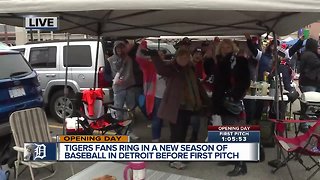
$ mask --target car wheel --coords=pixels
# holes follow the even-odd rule
[[[49,105],[51,115],[59,122],[62,123],[64,122],[63,118],[64,106],[65,102],[64,101],[64,94],[63,90],[60,90],[53,94],[53,95],[50,101],[50,107]],[[66,100],[66,108],[65,106],[66,117],[70,117],[70,116],[74,115],[74,107],[75,107],[70,99],[74,94],[71,90]]]

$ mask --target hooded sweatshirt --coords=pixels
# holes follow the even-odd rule
[[[126,57],[122,58],[116,53],[116,47],[120,45],[125,45],[125,43],[121,41],[115,41],[113,51],[114,55],[109,58],[108,59],[110,65],[112,77],[114,78],[113,89],[114,93],[117,93],[123,90],[127,89],[135,84],[134,76],[133,75],[132,60],[127,54]],[[114,83],[119,81],[121,79],[121,83]]]
[[[320,57],[318,53],[317,52],[318,47],[318,43],[316,40],[312,39],[308,39],[306,42],[306,49],[304,53],[302,54],[301,59],[301,72],[299,81],[300,85],[305,86],[318,86],[320,82]]]

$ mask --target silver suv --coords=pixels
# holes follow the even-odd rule
[[[63,122],[64,97],[65,71],[66,69],[65,62],[67,42],[59,42],[37,43],[10,47],[10,49],[18,50],[22,53],[33,68],[35,69],[39,76],[40,85],[43,92],[44,101],[52,116],[59,122]],[[68,94],[69,94],[66,105],[66,113],[67,117],[75,113],[74,107],[70,99],[76,92],[80,92],[86,89],[93,88],[94,84],[95,65],[97,45],[97,42],[92,40],[87,40],[75,41],[71,40],[69,44],[68,55],[68,79],[67,83],[68,87]],[[102,43],[99,44],[97,82],[95,87],[102,88],[105,93],[105,102],[111,102],[113,98],[110,86],[104,79],[104,65],[105,67],[104,53]]]

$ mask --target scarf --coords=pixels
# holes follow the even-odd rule
[[[202,105],[199,89],[196,76],[192,68],[187,68],[184,73],[185,77],[185,83],[184,94],[181,105],[181,108],[185,110],[195,111],[199,111],[201,109]]]
[[[149,115],[153,112],[155,95],[156,89],[156,84],[157,76],[155,67],[152,61],[150,61],[150,57],[143,56],[141,52],[141,49],[146,49],[147,47],[147,43],[146,41],[142,41],[138,49],[136,56],[136,60],[140,67],[143,73],[143,84],[145,99],[146,109],[147,115]]]

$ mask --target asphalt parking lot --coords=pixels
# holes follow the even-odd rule
[[[266,154],[266,159],[264,162],[256,163],[248,163],[248,173],[245,175],[231,178],[226,176],[227,172],[234,168],[231,166],[221,167],[217,166],[217,162],[189,162],[186,170],[176,170],[169,167],[167,162],[147,162],[148,169],[151,169],[161,171],[193,177],[210,180],[214,179],[225,180],[233,179],[244,180],[285,180],[290,179],[288,169],[284,167],[274,174],[271,173],[272,168],[268,165],[268,161],[276,158],[276,152],[275,148],[265,148]],[[150,122],[140,115],[134,125],[134,132],[141,138],[136,142],[151,142],[151,130],[148,126]],[[300,180],[305,179],[312,173],[307,171],[296,161],[289,162],[289,164],[295,178]],[[71,176],[70,163],[65,163],[59,162],[57,174],[52,179],[57,180],[66,179]],[[53,135],[57,135],[62,134],[62,124],[58,123],[48,115],[48,120],[50,125],[50,129]],[[72,163],[75,173],[79,172],[96,162],[75,162],[77,163]],[[167,124],[165,124],[162,133],[162,142],[169,142],[169,129]],[[199,142],[204,141],[206,134],[205,122],[202,122]],[[24,180],[31,179],[27,168],[19,177],[19,179]],[[48,174],[48,171],[40,169],[36,171],[36,177],[43,177]],[[319,173],[312,179],[320,179],[320,173]],[[306,156],[304,159],[306,163],[310,162]],[[295,106],[294,110],[298,108]]]

